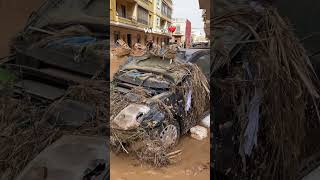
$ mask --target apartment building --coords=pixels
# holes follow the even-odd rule
[[[173,34],[174,39],[175,43],[176,43],[180,46],[184,46],[187,48],[189,48],[191,45],[191,23],[188,19],[184,18],[174,18],[173,21],[173,26],[177,27],[176,28],[176,30]]]
[[[110,42],[111,44],[115,43],[118,39],[122,39],[131,47],[136,43],[140,43],[145,44],[147,40],[152,40],[161,46],[162,42],[168,43],[170,38],[171,38],[170,33],[167,32],[167,26],[171,24],[172,2],[171,0],[110,0]]]
[[[210,10],[210,6],[211,8],[210,3],[211,3],[210,0],[199,0],[199,5],[200,9],[204,10],[202,15],[204,24],[204,29],[206,36],[207,39],[210,39],[210,12],[211,14]]]

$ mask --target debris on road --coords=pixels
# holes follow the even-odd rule
[[[136,43],[133,47],[133,48],[130,55],[136,57],[145,55],[146,51],[146,46],[143,45],[139,43]]]
[[[0,89],[0,147],[0,179],[13,180],[25,169],[28,164],[49,146],[64,135],[98,136],[105,140],[109,130],[107,126],[109,104],[108,100],[110,83],[106,81],[106,59],[109,55],[106,24],[108,22],[100,21],[101,17],[94,14],[88,15],[83,8],[95,9],[102,12],[105,7],[93,5],[96,3],[81,2],[76,0],[68,0],[66,1],[45,1],[36,13],[37,17],[32,15],[23,30],[11,41],[12,56],[6,61],[0,64],[1,68],[14,75],[6,87]],[[35,168],[34,173],[43,177],[47,168]],[[80,173],[92,174],[96,172],[94,167],[88,166],[89,171]],[[73,18],[80,15],[86,17],[78,20]],[[74,13],[64,13],[70,11],[71,9]],[[107,154],[105,148],[101,150]],[[48,176],[52,169],[48,169]]]
[[[113,48],[111,48],[111,53],[114,55],[118,57],[128,56],[131,52],[132,51],[130,47],[122,40],[121,39],[117,41],[117,46]]]
[[[206,78],[197,65],[183,62],[179,60],[175,59],[176,48],[173,46],[162,48],[154,46],[150,51],[143,53],[143,56],[128,56],[128,60],[114,76],[111,86],[111,144],[115,152],[122,152],[135,155],[141,160],[156,166],[164,166],[170,164],[179,153],[175,154],[171,154],[172,149],[177,143],[180,136],[187,133],[191,127],[200,123],[200,117],[208,110],[209,100],[209,86]],[[135,48],[141,47],[138,43]],[[146,49],[142,46],[141,51]],[[124,120],[128,124],[123,124]]]
[[[208,136],[207,128],[206,128],[202,126],[196,125],[198,126],[193,127],[190,129],[191,137],[195,139],[200,140],[200,141],[204,139]]]
[[[0,146],[3,147],[0,152],[0,158],[2,161],[0,171],[0,173],[4,179],[12,179],[19,174],[20,171],[24,169],[28,162],[38,155],[45,148],[59,138],[64,134],[89,135],[87,136],[98,135],[103,137],[108,133],[107,121],[106,119],[109,105],[104,99],[109,94],[109,83],[97,80],[93,80],[81,85],[71,86],[65,96],[49,106],[45,104],[31,101],[32,98],[26,94],[22,99],[15,99],[7,93],[1,93],[0,100],[1,111],[0,112],[0,134],[2,138],[0,142]],[[59,116],[56,107],[59,107],[61,103],[66,102],[65,100],[79,101],[83,103],[90,104],[94,106],[96,110],[94,116],[95,118],[87,119],[80,124],[73,128],[61,126],[63,124],[69,123],[70,119],[69,118],[74,116],[73,113],[83,113],[81,112],[68,112],[72,116],[66,115],[67,119],[61,119],[60,123],[52,124],[51,115]]]

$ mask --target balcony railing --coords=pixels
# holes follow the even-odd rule
[[[123,17],[119,16],[118,15],[119,19],[119,22],[129,24],[137,24],[137,22],[136,17],[132,16]]]
[[[148,21],[148,20],[142,18],[138,18],[137,22],[147,25],[149,24]]]

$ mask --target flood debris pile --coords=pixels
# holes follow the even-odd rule
[[[122,39],[118,39],[116,43],[111,49],[112,56],[113,55],[119,57],[125,57],[129,56],[134,57],[149,56],[151,55],[155,56],[159,56],[170,59],[174,59],[175,57],[178,46],[176,45],[170,45],[162,47],[158,45],[154,44],[150,45],[151,47],[146,48],[146,46],[139,43],[135,43],[131,49]]]
[[[174,162],[176,158],[182,151],[172,151],[177,143],[180,135],[186,134],[190,128],[198,124],[203,113],[208,110],[209,104],[208,100],[209,96],[208,82],[203,74],[197,66],[193,64],[187,64],[167,57],[164,53],[156,55],[147,53],[149,55],[131,58],[116,74],[111,86],[111,117],[110,121],[111,129],[111,145],[116,153],[124,152],[135,156],[140,160],[157,167],[164,166]]]
[[[215,95],[219,93],[220,102],[213,106],[217,114],[229,112],[227,117],[231,121],[216,119],[221,124],[214,127],[220,132],[219,128],[231,122],[234,134],[232,138],[232,146],[223,148],[217,151],[222,151],[227,148],[234,148],[236,156],[233,164],[226,168],[224,173],[239,179],[245,178],[250,179],[298,179],[302,159],[306,157],[306,149],[312,149],[316,146],[306,146],[308,140],[308,133],[313,126],[319,128],[319,113],[318,109],[319,87],[319,82],[306,52],[293,32],[291,25],[281,17],[275,8],[269,7],[259,11],[247,9],[234,10],[217,17],[213,21],[213,27],[217,36],[214,47],[214,60],[211,69],[211,78]],[[223,143],[223,137],[220,133],[218,142]]]
[[[1,178],[6,179],[13,179],[25,168],[28,163],[38,155],[41,151],[64,135],[89,135],[105,137],[108,132],[107,121],[109,104],[106,98],[109,93],[109,83],[98,80],[88,80],[90,81],[75,86],[71,86],[66,94],[58,100],[51,104],[43,102],[35,101],[28,94],[19,98],[15,97],[12,88],[9,94],[8,90],[0,95],[0,135],[1,139],[0,144],[1,148],[0,153],[0,170]],[[70,113],[72,113],[67,107],[89,107],[95,107],[89,111],[91,116],[86,119],[84,115],[79,112],[79,119],[73,119],[70,121]]]
[[[1,62],[0,66],[14,76],[12,80],[8,78],[5,86],[0,81],[0,147],[0,179],[13,180],[32,163],[41,153],[46,151],[51,144],[65,135],[87,136],[88,141],[95,141],[93,136],[98,136],[96,143],[100,145],[100,153],[106,148],[101,149],[101,142],[107,139],[109,129],[106,125],[108,116],[110,84],[106,80],[106,60],[109,56],[107,23],[104,19],[106,8],[100,0],[85,1],[69,0],[48,0],[43,3],[34,15],[30,16],[23,30],[14,37],[10,45],[12,52],[10,58]],[[84,178],[92,178],[92,174],[103,169],[107,169],[108,164],[104,163],[97,162],[93,167],[85,162],[81,168],[79,175],[69,171],[61,166],[59,170],[50,165],[39,168],[34,171],[44,178],[50,179],[56,173],[71,180],[75,176],[84,176]],[[71,151],[65,150],[55,152],[59,160],[55,161],[55,165],[64,162],[75,162],[63,156],[70,156]],[[73,150],[80,146],[79,150],[82,154],[84,149],[88,149],[86,142],[76,144],[65,143]],[[85,161],[98,156],[93,156],[80,159]],[[94,169],[99,164],[105,164],[99,169]],[[30,176],[33,173],[27,170]],[[21,179],[26,179],[24,175]]]
[[[131,56],[135,56],[135,57],[139,56],[143,56],[146,52],[146,46],[143,45],[139,43],[136,43],[133,47],[131,54]]]
[[[189,73],[187,74],[190,78],[181,85],[182,86],[174,87],[177,91],[182,93],[183,94],[184,102],[186,102],[186,105],[185,110],[189,109],[188,110],[187,116],[189,116],[191,120],[188,125],[185,125],[188,127],[192,125],[190,124],[198,124],[200,116],[202,119],[203,113],[208,111],[210,96],[209,98],[209,93],[210,93],[208,81],[207,81],[205,76],[202,72],[197,65],[187,63],[187,64],[181,63],[183,64],[177,63],[177,65],[170,67],[170,71],[172,71],[182,69]],[[192,101],[192,109],[191,106],[191,99]]]
[[[115,46],[116,47],[111,48],[111,53],[119,57],[126,56],[130,54],[131,53],[131,49],[124,41],[120,39],[121,40],[117,40],[117,42]]]

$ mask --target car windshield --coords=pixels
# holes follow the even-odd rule
[[[136,70],[145,72],[149,72],[157,74],[161,74],[169,78],[175,82],[173,83],[178,83],[183,79],[186,74],[185,70],[182,69],[173,71],[169,70],[172,65],[173,67],[173,62],[169,59],[164,58],[160,57],[145,57],[143,58],[134,58],[127,63],[127,64],[123,66],[122,70],[125,71],[132,70]],[[182,62],[176,59],[174,60],[177,61]]]
[[[197,65],[202,71],[207,78],[208,79],[209,79],[210,71],[210,56],[209,54],[205,54],[193,60],[193,63]]]

